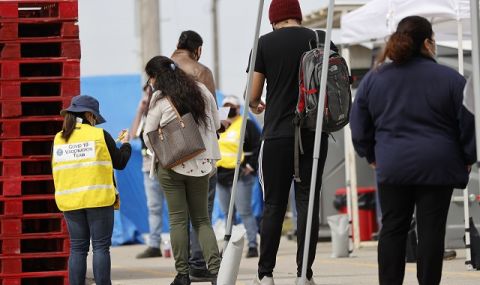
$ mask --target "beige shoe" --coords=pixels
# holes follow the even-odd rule
[[[269,277],[265,276],[260,280],[258,276],[258,274],[253,281],[253,285],[275,285],[273,278],[274,277]]]
[[[314,281],[313,277],[309,280],[307,279],[305,283],[305,285],[316,285],[315,281]],[[296,285],[300,285],[301,284],[300,282],[301,278],[297,277],[296,281],[295,282]]]

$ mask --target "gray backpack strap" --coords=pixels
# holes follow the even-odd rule
[[[294,140],[294,180],[297,182],[301,182],[299,166],[299,162],[300,158],[299,159],[300,154],[298,153],[304,154],[304,152],[301,137],[301,129],[299,125],[296,125],[294,135],[295,133]]]

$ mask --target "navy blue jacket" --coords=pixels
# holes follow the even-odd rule
[[[359,155],[376,164],[377,181],[381,184],[396,185],[425,185],[448,186],[459,188],[465,188],[468,181],[467,165],[473,164],[476,160],[474,118],[462,105],[465,80],[459,73],[452,69],[437,63],[432,59],[421,57],[415,57],[406,64],[400,65],[389,63],[371,71],[364,77],[358,89],[352,108],[350,121],[354,147]]]

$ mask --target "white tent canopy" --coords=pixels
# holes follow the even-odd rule
[[[341,20],[342,34],[341,44],[356,44],[366,42],[383,42],[385,38],[393,32],[401,19],[408,16],[415,15],[422,16],[430,20],[434,25],[434,30],[439,41],[446,40],[453,40],[457,38],[457,30],[458,22],[462,23],[464,38],[470,38],[469,7],[469,0],[373,0],[362,7],[343,16]]]

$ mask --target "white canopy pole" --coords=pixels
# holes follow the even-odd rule
[[[478,157],[478,152],[480,149],[480,57],[479,36],[480,38],[479,29],[479,0],[471,0],[470,3],[471,27],[472,39],[472,53],[471,51],[473,69],[472,72],[472,77],[474,94],[475,116],[476,143],[477,153],[477,165],[479,174],[480,176],[480,165]],[[471,270],[473,269],[470,258],[467,258],[466,263],[467,268]],[[466,243],[470,244],[470,234],[467,230],[465,235],[466,239]],[[469,226],[469,221],[465,219],[465,227]]]
[[[463,192],[464,219],[465,237],[465,252],[466,260],[465,265],[466,263],[467,270],[472,270],[473,268],[471,264],[471,259],[470,236],[470,227],[469,220],[470,216],[469,209],[469,192],[467,187]],[[463,26],[460,17],[460,9],[461,8],[457,7],[457,28],[458,50],[457,48],[458,54],[458,72],[462,75],[464,75],[464,63],[463,40]]]
[[[245,101],[240,135],[239,148],[237,154],[237,158],[232,187],[229,207],[226,228],[225,236],[224,238],[226,242],[224,245],[225,250],[227,245],[230,239],[232,232],[233,208],[237,190],[237,185],[240,167],[241,163],[242,163],[241,158],[243,152],[243,148],[244,142],[246,125],[248,117],[249,103],[252,90],[253,80],[253,75],[255,67],[256,58],[259,35],[264,4],[264,0],[260,0],[259,3],[256,27],[253,44],[252,51],[249,63],[249,67],[247,84],[247,88],[245,97]]]
[[[353,234],[353,240],[354,248],[357,249],[360,247],[360,226],[359,219],[358,196],[357,179],[356,168],[356,164],[355,153],[353,148],[351,130],[349,124],[344,128],[345,140],[345,156],[346,166],[348,162],[348,164],[346,172],[349,176],[347,182],[347,207],[350,201],[351,213],[351,218]]]
[[[349,253],[353,252],[353,248],[354,243],[353,238],[353,228],[356,228],[352,224],[353,219],[352,216],[352,203],[351,172],[351,165],[352,161],[349,159],[350,157],[349,153],[350,149],[351,135],[351,131],[349,125],[344,127],[344,146],[345,168],[345,178],[346,192],[347,212],[349,224]],[[342,55],[350,68],[351,65],[350,62],[350,52],[349,47],[342,47]]]
[[[329,0],[329,3],[327,17],[327,26],[323,52],[322,70],[320,84],[319,97],[317,110],[319,110],[317,114],[315,138],[314,142],[313,159],[312,171],[308,207],[303,256],[302,269],[300,283],[299,285],[305,285],[307,279],[306,278],[310,240],[312,224],[312,218],[313,214],[317,215],[320,213],[313,213],[318,167],[322,133],[323,119],[323,115],[325,104],[326,88],[330,50],[330,46],[333,23],[334,9],[335,0]],[[328,141],[324,141],[323,143],[328,143]]]
[[[461,19],[457,19],[457,29],[458,49],[458,72],[462,75],[464,75],[464,58],[463,39],[463,25]]]

